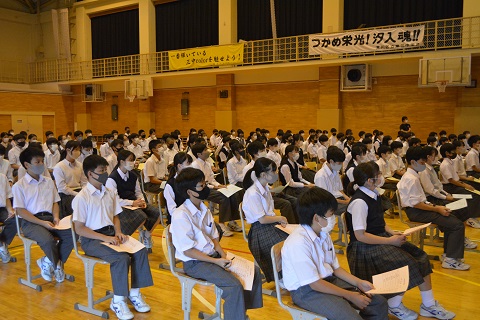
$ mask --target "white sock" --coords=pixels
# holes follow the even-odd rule
[[[399,306],[400,306],[401,303],[403,298],[403,295],[397,295],[387,300],[387,301],[389,308],[395,308]]]
[[[122,301],[125,301],[125,297],[123,296],[114,295],[113,297],[113,301],[114,303],[118,303]]]
[[[0,244],[0,251],[6,252],[7,250],[8,252],[7,245],[5,243],[1,243],[0,241],[1,246]]]
[[[131,288],[130,291],[130,296],[133,297],[138,297],[140,292],[140,289],[138,288]]]
[[[431,290],[424,291],[420,291],[422,299],[422,303],[427,307],[430,307],[434,305],[435,303],[435,301],[432,288]]]

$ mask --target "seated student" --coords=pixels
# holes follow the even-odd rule
[[[173,165],[170,169],[169,175],[164,191],[164,195],[166,202],[167,216],[167,224],[171,224],[171,215],[177,207],[181,205],[185,199],[180,199],[176,194],[175,183],[175,179],[180,171],[187,167],[191,167],[193,161],[190,155],[184,152],[180,152],[175,155],[173,162]]]
[[[334,215],[340,215],[345,211],[350,198],[344,193],[339,171],[341,171],[343,162],[345,159],[345,154],[338,147],[332,146],[327,149],[327,161],[315,175],[315,185],[328,191],[335,197],[338,204]]]
[[[367,150],[366,146],[362,143],[357,143],[352,147],[351,158],[345,167],[344,179],[342,182],[345,192],[347,189],[348,184],[354,180],[353,173],[354,168],[361,163],[368,162],[366,155]]]
[[[230,152],[230,141],[232,141],[232,139],[228,136],[230,135],[225,135],[222,139],[223,144],[219,145],[220,150],[216,153],[217,155],[217,159],[218,167],[221,169],[225,168]]]
[[[178,152],[184,151],[184,147],[183,143],[181,139],[180,132],[179,130],[176,130],[171,133],[171,138],[173,139],[174,143],[174,149]]]
[[[106,183],[106,187],[118,193],[120,206],[124,207],[128,206],[139,208],[134,210],[123,207],[123,211],[119,215],[122,233],[127,235],[131,235],[141,226],[146,227],[140,231],[140,240],[148,249],[152,249],[153,241],[152,243],[151,235],[160,221],[160,213],[158,208],[146,203],[138,181],[138,176],[133,172],[135,161],[135,155],[131,152],[127,150],[122,150],[117,154],[118,163],[116,169],[110,174]]]
[[[37,135],[35,134],[29,134],[28,137],[28,144],[33,143],[34,143],[38,142]]]
[[[243,200],[243,204],[242,208],[247,221],[251,226],[248,235],[248,244],[250,251],[263,272],[267,282],[274,280],[272,261],[270,255],[271,247],[277,243],[282,241],[289,237],[287,233],[274,226],[280,223],[284,228],[288,222],[286,218],[282,216],[277,216],[274,211],[274,203],[268,185],[274,183],[278,178],[276,171],[276,166],[274,162],[267,158],[259,158],[254,165],[246,174],[244,184],[246,191]],[[291,223],[297,223],[296,220]]]
[[[10,150],[12,147],[11,140],[12,140],[10,135],[6,132],[1,132],[0,137],[0,146],[2,146],[6,149],[5,150],[3,154],[4,155],[6,160],[8,160],[8,154]]]
[[[377,157],[374,151],[372,140],[370,137],[365,137],[362,142],[366,147],[367,149],[366,153],[366,157],[368,161],[377,161]]]
[[[137,159],[142,159],[144,156],[144,154],[142,146],[140,144],[140,139],[138,135],[139,134],[133,133],[128,136],[128,138],[130,143],[127,147],[127,149],[133,153]]]
[[[247,163],[244,158],[245,154],[245,150],[244,146],[240,144],[237,140],[232,140],[230,143],[231,154],[231,158],[227,161],[226,168],[227,166],[228,179],[229,183],[237,186],[243,188],[242,183],[244,179],[243,170]]]
[[[279,153],[278,152],[279,147],[278,146],[278,141],[274,138],[270,138],[267,142],[267,153],[266,157],[270,159],[276,163],[277,169],[280,165],[281,161],[281,157]]]
[[[106,141],[105,143],[100,146],[100,155],[105,158],[107,158],[110,154],[114,153],[113,152],[111,145],[112,141],[113,143],[114,137],[113,139],[113,134],[106,134],[105,133],[104,138]]]
[[[379,158],[376,162],[380,169],[380,171],[385,179],[385,183],[386,183],[383,188],[386,189],[396,189],[396,183],[388,180],[387,179],[392,177],[393,173],[391,167],[390,160],[392,156],[392,152],[390,147],[382,145],[378,150],[377,154]]]
[[[393,174],[393,177],[400,179],[406,171],[405,165],[401,156],[403,148],[403,144],[402,143],[397,141],[393,141],[390,146],[390,147],[392,151],[392,155],[390,159],[389,160],[390,169]]]
[[[45,153],[46,152],[48,148],[47,145],[46,141],[51,138],[55,138],[54,135],[55,134],[51,131],[47,131],[45,132],[46,140],[45,138],[45,143],[42,144],[42,149]]]
[[[370,295],[362,293],[373,288],[372,283],[355,277],[341,267],[336,256],[329,233],[335,225],[335,219],[333,214],[337,207],[335,199],[328,191],[315,187],[305,192],[299,199],[299,207],[300,225],[285,241],[282,251],[282,269],[284,285],[291,294],[293,302],[300,307],[315,313],[321,314],[331,320],[360,319],[388,319],[388,310],[386,300],[380,295]],[[356,309],[361,310],[358,314]]]
[[[316,135],[313,134],[309,136],[308,141],[307,152],[310,159],[310,161],[317,161],[318,149],[318,145],[317,140],[318,142]]]
[[[10,165],[9,161],[6,159],[4,157],[6,153],[6,148],[2,145],[0,145],[0,173],[6,176],[10,184],[10,186],[13,182],[13,169]]]
[[[60,217],[62,218],[73,213],[71,204],[74,197],[77,195],[85,181],[82,181],[82,164],[77,160],[80,156],[80,143],[75,140],[71,140],[66,144],[66,148],[62,156],[60,156],[64,159],[57,163],[53,170],[53,175],[57,189],[61,199],[60,208]]]
[[[170,227],[173,244],[176,248],[175,257],[183,262],[183,268],[186,274],[194,278],[207,280],[222,289],[222,296],[224,300],[223,309],[225,319],[234,320],[247,320],[246,309],[260,308],[263,306],[260,270],[256,266],[252,290],[248,291],[244,290],[242,285],[237,278],[228,271],[232,260],[226,259],[226,254],[220,245],[218,239],[219,235],[215,227],[213,217],[209,209],[202,202],[207,199],[211,190],[208,186],[202,171],[194,168],[185,168],[178,174],[175,184],[180,197],[186,199],[183,204],[176,208],[172,216],[172,223]]]
[[[470,176],[468,176],[466,170],[465,166],[465,162],[463,156],[466,152],[465,146],[462,140],[456,140],[451,143],[454,145],[455,149],[456,156],[454,160],[453,161],[455,169],[461,181],[464,181],[474,187],[480,187],[480,184],[478,184],[474,181],[476,177]]]
[[[429,136],[427,139],[427,146],[430,146],[436,149],[437,149],[435,160],[432,165],[436,168],[437,172],[438,170],[440,165],[440,161],[441,157],[440,158],[439,150],[435,147],[437,147],[437,139],[434,137],[436,136]]]
[[[459,133],[459,140],[461,135],[464,140],[464,142],[467,150],[470,150],[472,146],[471,145],[468,141],[471,136],[471,135],[470,131],[465,131],[460,135]]]
[[[14,216],[15,213],[12,206],[11,201],[12,196],[13,198],[11,187],[7,177],[2,173],[0,173],[0,221],[3,225],[3,229],[0,233],[0,257],[3,263],[7,263],[11,261],[11,256],[9,252],[8,247],[13,240],[16,234],[16,224]],[[0,148],[4,148],[2,145]]]
[[[480,158],[479,154],[480,148],[480,135],[472,135],[468,140],[468,145],[472,147],[471,148],[467,154],[465,158],[466,162],[466,172],[467,174],[476,178],[480,178]]]
[[[78,141],[80,143],[83,139],[83,132],[78,130],[74,132],[74,140]]]
[[[328,146],[334,146],[337,142],[338,140],[336,136],[337,136],[337,129],[335,128],[331,128],[330,133],[331,131],[331,135],[328,139]]]
[[[77,160],[81,163],[83,163],[84,159],[90,155],[94,154],[93,153],[93,143],[91,140],[87,139],[83,139],[80,143],[81,149],[81,153]]]
[[[299,158],[298,148],[293,145],[288,145],[285,149],[285,154],[282,159],[280,168],[279,173],[279,177],[282,185],[287,186],[285,189],[285,193],[290,196],[297,197],[308,189],[315,185],[308,181],[303,178],[297,161]]]
[[[361,130],[363,131],[360,131],[358,135],[359,135],[359,139],[358,142],[362,142],[363,144],[363,140],[365,137],[365,133],[366,135],[365,131]]]
[[[104,242],[117,245],[126,241],[128,237],[122,233],[118,215],[122,210],[117,196],[114,191],[104,186],[108,178],[106,168],[108,164],[105,159],[97,155],[91,155],[84,160],[83,171],[88,180],[87,184],[75,198],[72,204],[74,210],[73,217],[76,232],[81,238],[81,245],[86,254],[109,262],[114,296],[110,304],[111,309],[119,319],[133,319],[133,313],[129,310],[126,300],[127,296],[138,312],[150,312],[150,306],[145,302],[145,298],[140,292],[140,288],[152,286],[153,282],[146,247],[133,254],[118,252],[102,244]],[[131,290],[128,289],[128,282],[129,266],[131,266]]]
[[[48,170],[52,175],[53,173],[53,169],[55,166],[60,160],[59,143],[57,139],[55,138],[48,138],[46,142],[47,149],[45,151],[44,149],[45,155],[45,165]]]
[[[173,164],[173,160],[175,156],[179,151],[175,148],[176,144],[175,139],[171,138],[173,137],[168,137],[166,140],[167,149],[164,152],[164,158],[167,165],[167,167],[172,165]]]
[[[426,155],[424,150],[420,147],[411,147],[407,152],[406,156],[408,168],[397,186],[399,191],[402,204],[410,221],[426,223],[430,222],[438,225],[445,235],[444,240],[444,249],[445,257],[443,260],[442,267],[457,270],[467,270],[471,267],[463,262],[464,252],[465,227],[462,221],[455,216],[449,209],[444,206],[439,206],[428,203],[422,187],[418,173],[424,171],[426,167],[425,162]]]
[[[26,175],[27,171],[22,165],[18,170],[17,175],[17,179],[21,179],[22,178]],[[37,142],[33,142],[29,144],[27,148],[35,148],[41,150],[42,150],[42,148],[41,143]],[[44,171],[42,174],[43,176],[51,178],[52,177],[49,171],[45,165],[44,167]]]
[[[293,139],[293,137],[291,133],[284,133],[282,137],[282,142],[280,145],[279,153],[283,156],[285,155],[285,150],[288,145],[292,145]]]
[[[454,160],[457,157],[456,152],[456,147],[450,143],[446,143],[439,148],[443,158],[443,160],[440,166],[441,180],[445,191],[451,194],[469,194],[472,196],[472,200],[467,200],[468,206],[469,218],[466,224],[474,228],[480,228],[480,222],[476,219],[474,219],[480,215],[480,196],[470,191],[478,190],[470,184],[462,181],[461,180],[455,169]]]
[[[201,170],[204,174],[207,185],[210,189],[208,200],[213,202],[219,204],[219,224],[224,232],[224,236],[231,236],[234,234],[230,231],[241,232],[242,228],[234,221],[240,219],[238,207],[238,198],[235,196],[227,197],[218,191],[218,189],[226,187],[214,179],[213,172],[211,167],[207,160],[210,156],[210,153],[205,144],[197,143],[192,146],[192,151],[196,158],[192,163],[192,167]]]
[[[387,135],[383,137],[382,141],[382,145],[390,146],[392,148],[392,152],[393,150],[393,148],[391,146],[391,145],[393,141],[392,137],[389,135]]]
[[[352,135],[348,135],[345,140],[343,151],[345,155],[346,155],[351,152],[351,147],[352,149],[354,142],[355,144],[355,139]]]
[[[16,176],[18,170],[21,166],[20,159],[20,154],[25,148],[26,150],[26,145],[25,136],[21,134],[16,134],[13,138],[13,140],[15,144],[15,146],[10,149],[8,153],[8,159],[11,166],[13,170],[13,175]]]
[[[337,135],[338,142],[334,145],[342,150],[343,150],[346,138],[346,135],[343,133],[341,132],[337,134]]]
[[[110,154],[105,158],[108,164],[107,169],[108,174],[110,174],[114,169],[118,162],[117,157],[119,151],[124,150],[124,145],[122,140],[120,139],[114,139],[111,144],[112,153]]]
[[[164,150],[161,140],[151,140],[149,143],[149,147],[151,155],[147,160],[143,169],[144,185],[145,191],[155,193],[159,193],[162,189],[161,184],[166,181],[167,175],[167,166],[166,162],[163,158]]]
[[[58,203],[60,199],[53,181],[48,177],[42,176],[44,170],[44,154],[41,148],[27,148],[20,155],[20,161],[22,165],[27,171],[26,175],[15,183],[12,188],[13,199],[13,206],[17,214],[22,218],[21,225],[23,233],[26,237],[36,241],[46,255],[37,260],[37,264],[41,270],[41,274],[44,280],[52,281],[53,276],[59,282],[63,282],[65,278],[64,268],[63,267],[69,256],[73,248],[73,242],[71,230],[58,230],[54,229],[60,220]],[[54,237],[60,238],[59,242]]]
[[[426,160],[426,169],[419,173],[420,180],[427,199],[431,203],[443,206],[455,200],[451,194],[443,190],[443,186],[438,177],[437,173],[433,167],[438,152],[436,148],[427,145],[424,149]],[[455,215],[463,222],[467,221],[467,225],[476,226],[476,220],[469,217],[468,207],[453,211]],[[471,241],[469,238],[465,237],[464,246],[468,249],[474,249],[478,246],[476,243]]]
[[[374,131],[374,135],[375,134],[372,140],[373,140],[374,149],[376,154],[378,154],[378,150],[382,144],[383,136],[384,136],[382,131],[377,131],[376,135]]]
[[[405,266],[409,268],[409,282],[407,290],[418,286],[421,292],[422,302],[420,309],[420,315],[440,319],[452,319],[456,314],[446,310],[434,299],[430,275],[432,271],[427,254],[416,246],[406,241],[406,236],[386,225],[383,215],[382,203],[376,189],[381,186],[382,176],[376,163],[370,162],[358,165],[353,171],[354,179],[349,186],[349,193],[353,195],[346,214],[347,228],[350,235],[350,240],[347,250],[348,262],[352,274],[364,280],[371,281],[373,276]],[[413,310],[406,308],[402,302],[404,293],[396,295],[388,295],[389,313],[400,319],[415,319],[419,316]],[[354,183],[358,186],[357,191],[353,190]]]
[[[328,141],[328,137],[325,135],[321,135],[318,139],[319,146],[317,150],[317,154],[316,157],[319,163],[323,164],[323,163],[327,161],[327,155]]]
[[[298,148],[299,157],[297,161],[301,174],[302,172],[302,177],[306,180],[311,183],[313,183],[315,174],[314,170],[308,168],[305,163],[305,158],[304,156],[305,154],[302,148],[303,142],[300,135],[298,134],[294,134],[293,137],[293,145]],[[267,156],[268,158],[268,153]]]
[[[138,132],[139,139],[139,143],[142,148],[142,150],[145,154],[146,151],[148,151],[148,143],[146,141],[146,135],[145,130],[141,129]]]

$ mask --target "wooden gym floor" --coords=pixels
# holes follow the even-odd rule
[[[73,306],[75,302],[87,303],[87,297],[83,265],[73,251],[65,267],[66,272],[75,276],[75,282],[49,283],[40,278],[33,282],[43,285],[43,291],[39,292],[18,283],[18,277],[25,277],[24,252],[22,242],[16,237],[10,248],[10,253],[18,259],[16,263],[0,264],[1,273],[0,278],[1,296],[0,313],[3,319],[101,319],[97,317],[80,311],[74,310]],[[465,253],[466,262],[472,266],[471,271],[455,271],[442,268],[439,261],[433,261],[434,271],[432,277],[435,297],[448,309],[456,313],[456,319],[477,319],[479,308],[476,301],[480,293],[480,250],[470,250]],[[154,233],[154,242],[153,254],[149,255],[151,269],[155,285],[142,290],[152,308],[151,312],[143,314],[134,312],[136,319],[182,319],[181,300],[179,281],[167,270],[160,269],[159,264],[165,261],[161,243],[163,229],[160,225]],[[279,307],[276,298],[264,295],[264,308],[248,311],[251,320],[270,319],[291,319],[288,312]],[[214,299],[213,289],[197,286],[192,301],[191,319],[196,319],[199,311],[213,311]],[[232,237],[222,239],[221,244],[226,250],[253,260],[241,233],[237,233]],[[97,265],[95,272],[95,298],[112,288],[108,266]],[[419,289],[413,289],[406,293],[404,300],[406,306],[418,312],[421,301]],[[35,275],[39,272],[35,260],[42,256],[42,250],[35,245],[32,249],[32,270]],[[480,243],[480,229],[466,228],[467,236],[476,242]],[[394,219],[386,219],[387,223],[397,230],[403,230],[408,228],[400,222],[398,216]],[[440,255],[442,251],[441,247],[425,246],[426,253]],[[109,308],[110,301],[106,301],[96,306],[102,310],[108,310],[112,320],[116,318]],[[341,266],[348,270],[348,264],[345,255],[339,254],[338,256]],[[273,282],[263,287],[274,289]],[[332,239],[337,236],[334,229]]]

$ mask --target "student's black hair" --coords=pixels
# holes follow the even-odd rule
[[[291,136],[293,140],[292,134],[290,133],[285,133],[282,137],[282,143],[285,143],[289,141],[289,140]]]
[[[362,143],[366,145],[369,144],[373,143],[372,139],[370,138],[365,137],[362,141]]]
[[[382,133],[384,132],[380,131],[377,130],[376,134],[374,130],[374,133],[373,140],[375,140],[380,136],[384,134]]]
[[[87,139],[83,139],[80,143],[81,147],[84,148],[93,148],[93,144],[91,140]]]
[[[471,132],[467,130],[462,133],[465,134],[465,135],[470,133]]]
[[[258,141],[265,145],[267,140],[267,138],[263,135],[261,135],[257,137],[257,141]]]
[[[222,141],[224,144],[231,141],[232,140],[230,136],[224,136],[222,139]]]
[[[395,149],[402,148],[403,148],[403,143],[402,143],[399,141],[393,141],[390,146],[390,147],[392,151],[392,153]]]
[[[444,143],[440,148],[440,153],[442,157],[442,158],[446,158],[446,152],[453,153],[457,152],[456,151],[456,147],[451,143]]]
[[[388,141],[393,140],[391,136],[389,135],[387,135],[383,137],[382,142],[383,145],[389,145],[388,142]]]
[[[150,129],[149,130],[149,135],[153,135],[151,134],[156,133],[156,129],[152,128]]]
[[[365,131],[361,130],[363,131],[360,131],[358,135],[359,135],[360,138],[363,138],[361,137],[365,135]]]
[[[301,138],[300,134],[293,134],[293,141],[294,143],[298,141],[302,141],[302,136]]]
[[[129,128],[131,127],[127,126],[123,129],[126,131],[127,129],[131,129]]]
[[[465,145],[463,141],[461,140],[456,140],[451,143],[456,147],[454,148],[463,147],[465,146]]]
[[[16,141],[22,139],[26,139],[26,136],[25,136],[21,134],[15,134],[13,138],[13,141]]]
[[[340,140],[341,140],[345,138],[345,134],[341,132],[337,134],[337,139]]]
[[[149,149],[151,153],[152,151],[152,150],[156,148],[160,143],[161,145],[161,141],[157,140],[151,140],[149,143]],[[116,141],[115,139],[114,141]]]
[[[4,158],[3,157],[6,153],[6,149],[1,143],[0,146],[0,158]]]
[[[143,134],[141,133],[145,133],[145,130],[141,129],[138,131],[138,135],[142,136],[141,135]]]
[[[0,138],[5,138],[3,137],[8,136],[8,133],[6,132],[1,132],[0,134]]]
[[[21,131],[18,133],[22,135],[26,138],[28,134],[27,133],[26,131]]]
[[[428,136],[427,140],[427,144],[429,144],[433,142],[435,142],[438,140],[434,137],[436,136]]]
[[[136,158],[134,153],[128,150],[125,150],[125,149],[118,152],[117,159],[117,163],[114,169],[115,170],[120,166],[120,162],[121,160],[125,161],[131,156],[133,156],[133,160],[134,162]]]
[[[191,147],[199,137],[198,136],[197,134],[190,134],[187,141],[187,146],[190,146]]]
[[[49,146],[53,144],[57,144],[58,146],[59,142],[56,138],[48,138],[46,141],[46,145]]]
[[[243,182],[243,186],[244,190],[247,190],[254,183],[251,176],[253,171],[254,172],[256,177],[259,178],[262,172],[266,172],[270,170],[275,173],[277,169],[277,167],[274,161],[268,158],[263,157],[255,161],[254,165],[250,170],[249,169],[245,175]]]
[[[216,129],[213,129],[213,134],[220,132],[217,130],[219,129],[214,128]]]
[[[431,132],[430,131],[429,136],[435,136],[438,134],[435,132]]]
[[[443,143],[448,142],[448,138],[446,137],[440,137],[439,139],[439,143],[441,144],[445,144]]]
[[[300,134],[305,133],[305,131],[303,130],[301,130],[297,133]]]
[[[175,180],[175,194],[177,195],[184,201],[189,198],[188,193],[187,195],[187,190],[192,190],[196,192],[196,185],[205,179],[204,173],[200,170],[195,168],[186,168],[181,171],[178,175]],[[206,189],[209,186],[205,186]]]
[[[201,144],[206,144],[205,140],[203,138],[199,137],[197,137],[194,142],[194,144],[200,143]]]
[[[131,133],[128,137],[129,141],[132,142],[133,142],[134,139],[139,137],[140,136],[136,133]]]
[[[74,132],[74,137],[83,136],[83,132],[78,130]]]
[[[308,138],[308,141],[311,142],[316,143],[317,139],[316,135],[314,134],[312,136],[311,134]]]
[[[415,145],[416,144],[420,144],[421,142],[422,141],[418,138],[411,138],[408,143],[409,143],[409,147],[411,147]]]
[[[448,133],[444,130],[441,130],[439,133],[440,136],[445,135]]]
[[[365,133],[365,139],[368,138],[372,139],[373,138],[373,134],[371,133]]]
[[[230,141],[230,145],[231,153],[232,157],[235,156],[235,152],[240,152],[240,151],[245,149],[245,147],[236,140],[232,140]]]
[[[42,150],[43,150],[43,148],[40,142],[31,142],[28,147],[34,148],[38,148]]]
[[[458,135],[458,140],[462,140],[466,139],[466,135],[462,133]]]
[[[328,136],[322,134],[322,135],[319,136],[318,139],[319,142],[327,142],[328,140]]]
[[[124,144],[124,141],[120,139],[114,139],[110,145],[111,148],[116,148],[116,146],[121,145],[122,145],[123,148]],[[155,141],[157,140],[153,140],[151,141]]]
[[[168,133],[164,133],[161,138],[161,140],[167,141],[165,140],[168,138],[172,136]]]
[[[439,153],[437,149],[437,148],[427,145],[428,146],[423,147],[425,159],[429,156],[432,155],[436,157]]]
[[[33,134],[29,134],[28,136],[28,140],[32,140],[34,137],[37,138],[37,135],[32,133]]]
[[[80,142],[79,142],[76,140],[70,140],[66,143],[65,148],[61,153],[60,156],[60,161],[65,159],[67,154],[67,150],[72,150],[72,151],[78,148],[80,148]]]
[[[325,217],[328,211],[335,211],[338,205],[336,199],[331,193],[324,189],[318,187],[310,188],[305,192],[298,198],[298,207],[299,223],[305,225],[312,226],[315,213],[321,217]]]
[[[118,131],[114,129],[114,130],[111,131],[111,134],[114,135],[115,133],[118,134]]]
[[[122,141],[122,144],[124,142],[125,138],[126,134],[125,136],[122,132],[122,134],[118,134],[117,139]]]
[[[172,132],[170,136],[171,136],[171,138],[175,139],[173,140],[178,140],[178,134],[176,132]]]
[[[105,141],[106,140],[114,138],[114,135],[110,133],[109,134],[105,134],[104,137]]]
[[[468,139],[468,143],[470,147],[473,147],[473,144],[476,144],[479,140],[480,142],[480,135],[473,135]]]
[[[85,134],[93,133],[91,129],[87,129],[86,131],[85,129]]]
[[[329,161],[331,160],[335,162],[344,162],[345,160],[345,153],[339,148],[335,146],[330,146],[327,150],[327,162],[331,162]]]
[[[268,139],[267,143],[267,147],[274,146],[278,146],[278,140],[274,138],[269,138],[271,139]]]
[[[253,160],[254,159],[254,155],[263,150],[265,150],[265,146],[259,141],[254,141],[247,146],[247,151]]]
[[[332,133],[337,132],[337,129],[335,128],[331,128],[330,131]]]
[[[32,159],[36,157],[46,158],[45,157],[45,155],[41,147],[39,148],[29,146],[29,147],[22,151],[20,154],[19,158],[22,166],[26,169],[25,162],[30,163],[31,163]]]
[[[241,129],[237,129],[237,135],[244,134],[244,131]]]
[[[382,154],[386,154],[390,152],[392,152],[392,150],[390,146],[381,145],[378,149],[377,152],[377,154],[380,158]]]
[[[193,155],[197,158],[199,153],[203,153],[206,148],[207,148],[206,144],[202,143],[195,143],[191,148]]]
[[[408,117],[406,116],[402,116],[402,122],[408,119]]]
[[[347,142],[354,141],[355,139],[353,135],[346,135],[346,137],[345,141]]]
[[[192,157],[188,154],[185,152],[179,152],[174,156],[173,163],[173,164],[170,169],[168,179],[170,179],[174,177],[177,172],[177,168],[179,164],[183,164],[187,159],[189,164],[191,164],[193,161]]]
[[[294,151],[298,151],[298,149],[295,145],[291,144],[291,145],[286,146],[284,153],[283,160],[284,160],[288,159],[288,155],[289,153]]]
[[[354,187],[355,183],[358,186],[364,186],[368,179],[374,179],[378,176],[380,171],[377,163],[373,161],[368,162],[359,164],[354,168],[353,173],[354,180],[350,182],[347,188],[347,194],[351,197],[355,192]]]
[[[46,131],[45,134],[46,138],[48,138],[48,136],[53,135],[53,132],[51,131]]]
[[[356,143],[352,148],[351,154],[352,158],[351,162],[352,161],[357,159],[356,158],[357,156],[361,156],[366,154],[367,150],[366,146],[362,143]]]
[[[102,166],[108,166],[108,163],[105,158],[102,157],[98,155],[92,154],[84,159],[83,164],[83,171],[86,177],[88,177],[88,172],[92,171],[93,172],[97,167]]]
[[[345,132],[345,135],[350,136],[354,133],[353,132],[351,129],[347,129]]]
[[[457,135],[452,133],[453,134],[448,135],[448,139],[453,142],[453,141],[457,140]]]
[[[423,147],[418,146],[416,147],[410,147],[407,151],[405,157],[409,166],[410,165],[412,160],[416,161],[421,160],[426,160],[426,157],[425,152],[423,149]]]

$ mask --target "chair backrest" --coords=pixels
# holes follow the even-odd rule
[[[305,162],[306,167],[307,167],[312,170],[316,171],[317,167],[317,163],[312,161],[308,161],[310,162]]]
[[[174,276],[178,277],[178,275],[175,266],[176,262],[175,255],[175,248],[173,244],[171,234],[169,231],[170,226],[166,226],[164,234],[165,234],[165,239],[167,247],[167,261],[170,267],[171,272]]]
[[[407,224],[407,220],[403,215],[403,209],[402,207],[400,194],[399,190],[396,190],[397,203],[399,215],[400,220],[402,223]]]
[[[241,224],[243,237],[246,242],[248,243],[248,238],[246,232],[246,219],[243,212],[242,206],[243,202],[242,201],[239,205],[239,209]]]
[[[283,247],[284,243],[284,241],[282,241],[272,246],[271,251],[271,256],[273,268],[274,277],[276,292],[277,299],[280,306],[288,311],[288,307],[283,303],[282,298],[280,284],[280,279],[281,281],[280,274],[279,274],[282,270],[282,262],[281,251]]]
[[[340,218],[342,222],[343,228],[343,234],[346,247],[347,246],[349,242],[348,235],[347,225],[346,220],[346,212],[343,212],[340,217]]]

